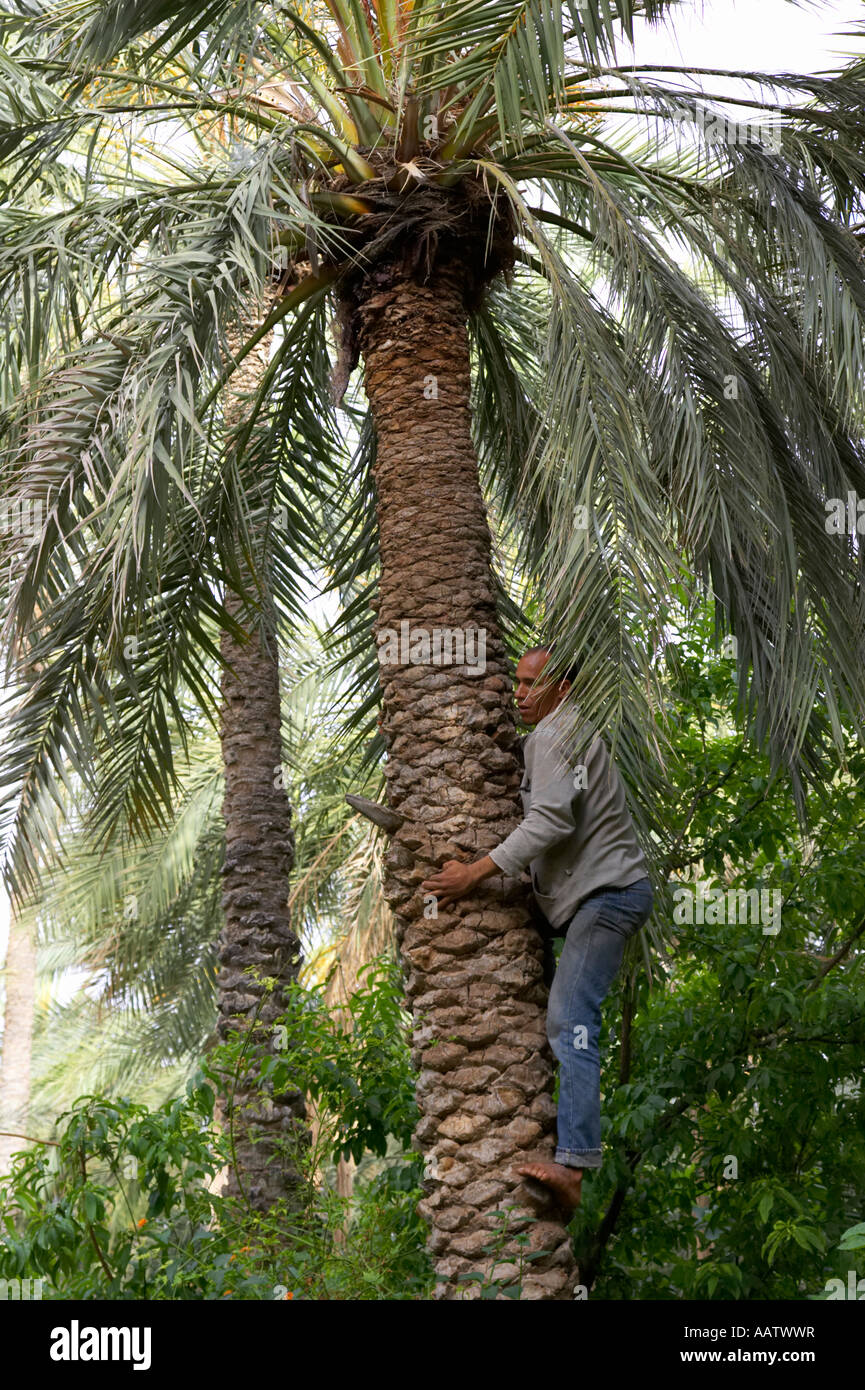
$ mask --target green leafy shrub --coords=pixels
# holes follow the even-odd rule
[[[94,1299],[409,1299],[427,1296],[433,1280],[424,1249],[424,1228],[416,1213],[421,1172],[419,1155],[403,1152],[414,1124],[413,1086],[396,967],[383,960],[370,967],[345,1019],[326,1009],[320,996],[297,989],[279,1026],[279,1052],[252,1058],[262,1090],[300,1086],[317,1101],[317,1137],[290,1155],[300,1175],[301,1201],[277,1203],[263,1215],[242,1200],[217,1195],[215,1178],[231,1159],[231,1135],[214,1127],[215,1092],[235,1074],[246,1040],[238,1036],[213,1051],[182,1097],[153,1110],[124,1099],[87,1096],[57,1119],[57,1138],[19,1153],[0,1192],[0,1278],[43,1279],[43,1297]],[[376,1176],[358,1183],[353,1201],[317,1179],[328,1158],[367,1152],[385,1158]]]

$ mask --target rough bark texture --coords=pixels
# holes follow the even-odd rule
[[[427,1158],[423,1215],[431,1225],[430,1245],[445,1298],[477,1297],[477,1286],[459,1276],[480,1273],[504,1284],[521,1277],[521,1298],[571,1299],[576,1272],[563,1214],[551,1201],[537,1205],[512,1168],[528,1154],[552,1157],[554,1144],[553,1066],[545,1035],[546,998],[540,937],[530,922],[526,887],[496,877],[437,917],[426,916],[419,884],[448,858],[474,859],[500,842],[520,817],[520,772],[509,671],[499,631],[490,566],[491,543],[470,430],[470,375],[464,293],[457,266],[445,266],[424,285],[381,267],[355,297],[357,329],[378,439],[376,468],[382,563],[377,638],[407,621],[411,628],[481,630],[486,634],[485,666],[381,663],[388,802],[406,818],[386,854],[386,894],[396,916],[411,1008],[421,1114],[415,1141]],[[483,1249],[495,1241],[505,1212],[509,1232],[493,1254]],[[520,1250],[548,1252],[520,1269]]]
[[[219,1035],[223,1040],[233,1031],[247,1031],[255,1019],[248,1056],[273,1051],[277,1041],[273,1025],[285,1007],[285,988],[298,974],[301,947],[291,925],[287,901],[294,851],[290,805],[283,785],[278,652],[274,614],[265,600],[264,612],[246,612],[242,597],[228,594],[225,606],[246,629],[248,640],[241,642],[224,632],[221,640],[222,660],[225,855],[223,897],[224,922],[219,945]],[[224,1116],[234,1135],[236,1163],[231,1169],[227,1190],[231,1195],[242,1191],[255,1209],[266,1210],[280,1197],[293,1199],[298,1189],[298,1174],[291,1157],[306,1135],[304,1098],[296,1092],[280,1096],[261,1095],[253,1085],[246,1067],[232,1097],[225,1097]],[[227,426],[232,429],[242,420],[245,403],[268,363],[269,337],[248,355],[232,378],[224,406]],[[240,327],[228,340],[234,353],[246,335]],[[277,982],[271,991],[261,982],[267,977]]]
[[[26,924],[12,920],[10,924],[4,973],[5,981],[5,999],[2,1053],[0,1057],[0,1130],[26,1132],[30,1097],[32,1043],[35,996],[36,949]],[[22,1139],[0,1133],[0,1175],[7,1173],[11,1165],[11,1154],[27,1146]]]

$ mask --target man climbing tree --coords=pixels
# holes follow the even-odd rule
[[[602,1003],[620,967],[627,939],[641,928],[652,910],[653,894],[645,863],[627,807],[623,786],[602,739],[583,723],[567,699],[575,672],[571,670],[561,680],[543,674],[552,657],[552,647],[542,646],[525,651],[516,668],[516,700],[522,722],[535,730],[524,741],[525,770],[520,789],[525,813],[523,821],[497,848],[470,864],[453,859],[421,886],[445,906],[475,889],[481,881],[502,872],[514,877],[530,866],[534,896],[551,935],[566,936],[550,993],[546,1034],[560,1066],[556,1161],[530,1161],[518,1166],[515,1172],[546,1185],[567,1209],[579,1205],[583,1170],[601,1166],[599,1040]]]

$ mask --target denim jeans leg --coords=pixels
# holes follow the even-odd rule
[[[599,1168],[602,1160],[600,1116],[600,1065],[599,1042],[602,1004],[621,965],[626,939],[640,928],[651,912],[652,894],[648,878],[628,888],[603,892],[584,902],[570,923],[549,998],[546,1033],[559,1065],[558,1141],[555,1158],[558,1163],[581,1168]]]

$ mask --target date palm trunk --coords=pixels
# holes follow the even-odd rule
[[[219,1038],[242,1033],[248,1045],[237,1080],[222,1100],[221,1114],[233,1137],[233,1161],[226,1190],[229,1195],[243,1195],[254,1209],[266,1211],[281,1197],[295,1204],[302,1186],[295,1160],[307,1136],[303,1097],[297,1092],[276,1096],[255,1085],[256,1064],[278,1045],[274,1024],[285,1007],[287,986],[298,977],[301,945],[292,929],[287,901],[294,853],[290,803],[283,783],[279,667],[275,611],[267,591],[253,604],[254,582],[243,568],[248,594],[227,593],[224,605],[243,630],[243,640],[226,631],[222,635],[222,746],[225,782],[224,800],[225,856],[222,902],[224,919],[219,945]],[[268,364],[270,335],[245,357],[226,387],[224,411],[229,436],[237,428]],[[228,335],[233,354],[264,315],[250,305],[246,320]]]
[[[430,1244],[443,1298],[476,1297],[478,1273],[502,1285],[520,1283],[522,1299],[572,1298],[575,1270],[564,1214],[551,1200],[538,1208],[512,1169],[526,1155],[553,1157],[554,1142],[553,1066],[545,1035],[546,998],[540,937],[530,922],[526,888],[498,878],[434,917],[418,886],[449,858],[475,859],[502,841],[519,819],[520,768],[508,664],[497,619],[489,532],[470,427],[470,366],[461,267],[453,262],[439,267],[427,282],[380,269],[355,301],[356,328],[377,435],[376,481],[381,552],[381,577],[376,629],[380,655],[388,803],[405,818],[387,853],[385,892],[395,914],[410,1001],[420,1112],[415,1142],[426,1157],[425,1196],[419,1209],[431,1227]],[[484,635],[485,649],[466,650],[476,665],[413,664],[404,649],[391,661],[386,640],[407,630],[449,629]],[[521,1254],[547,1252],[521,1266]]]

